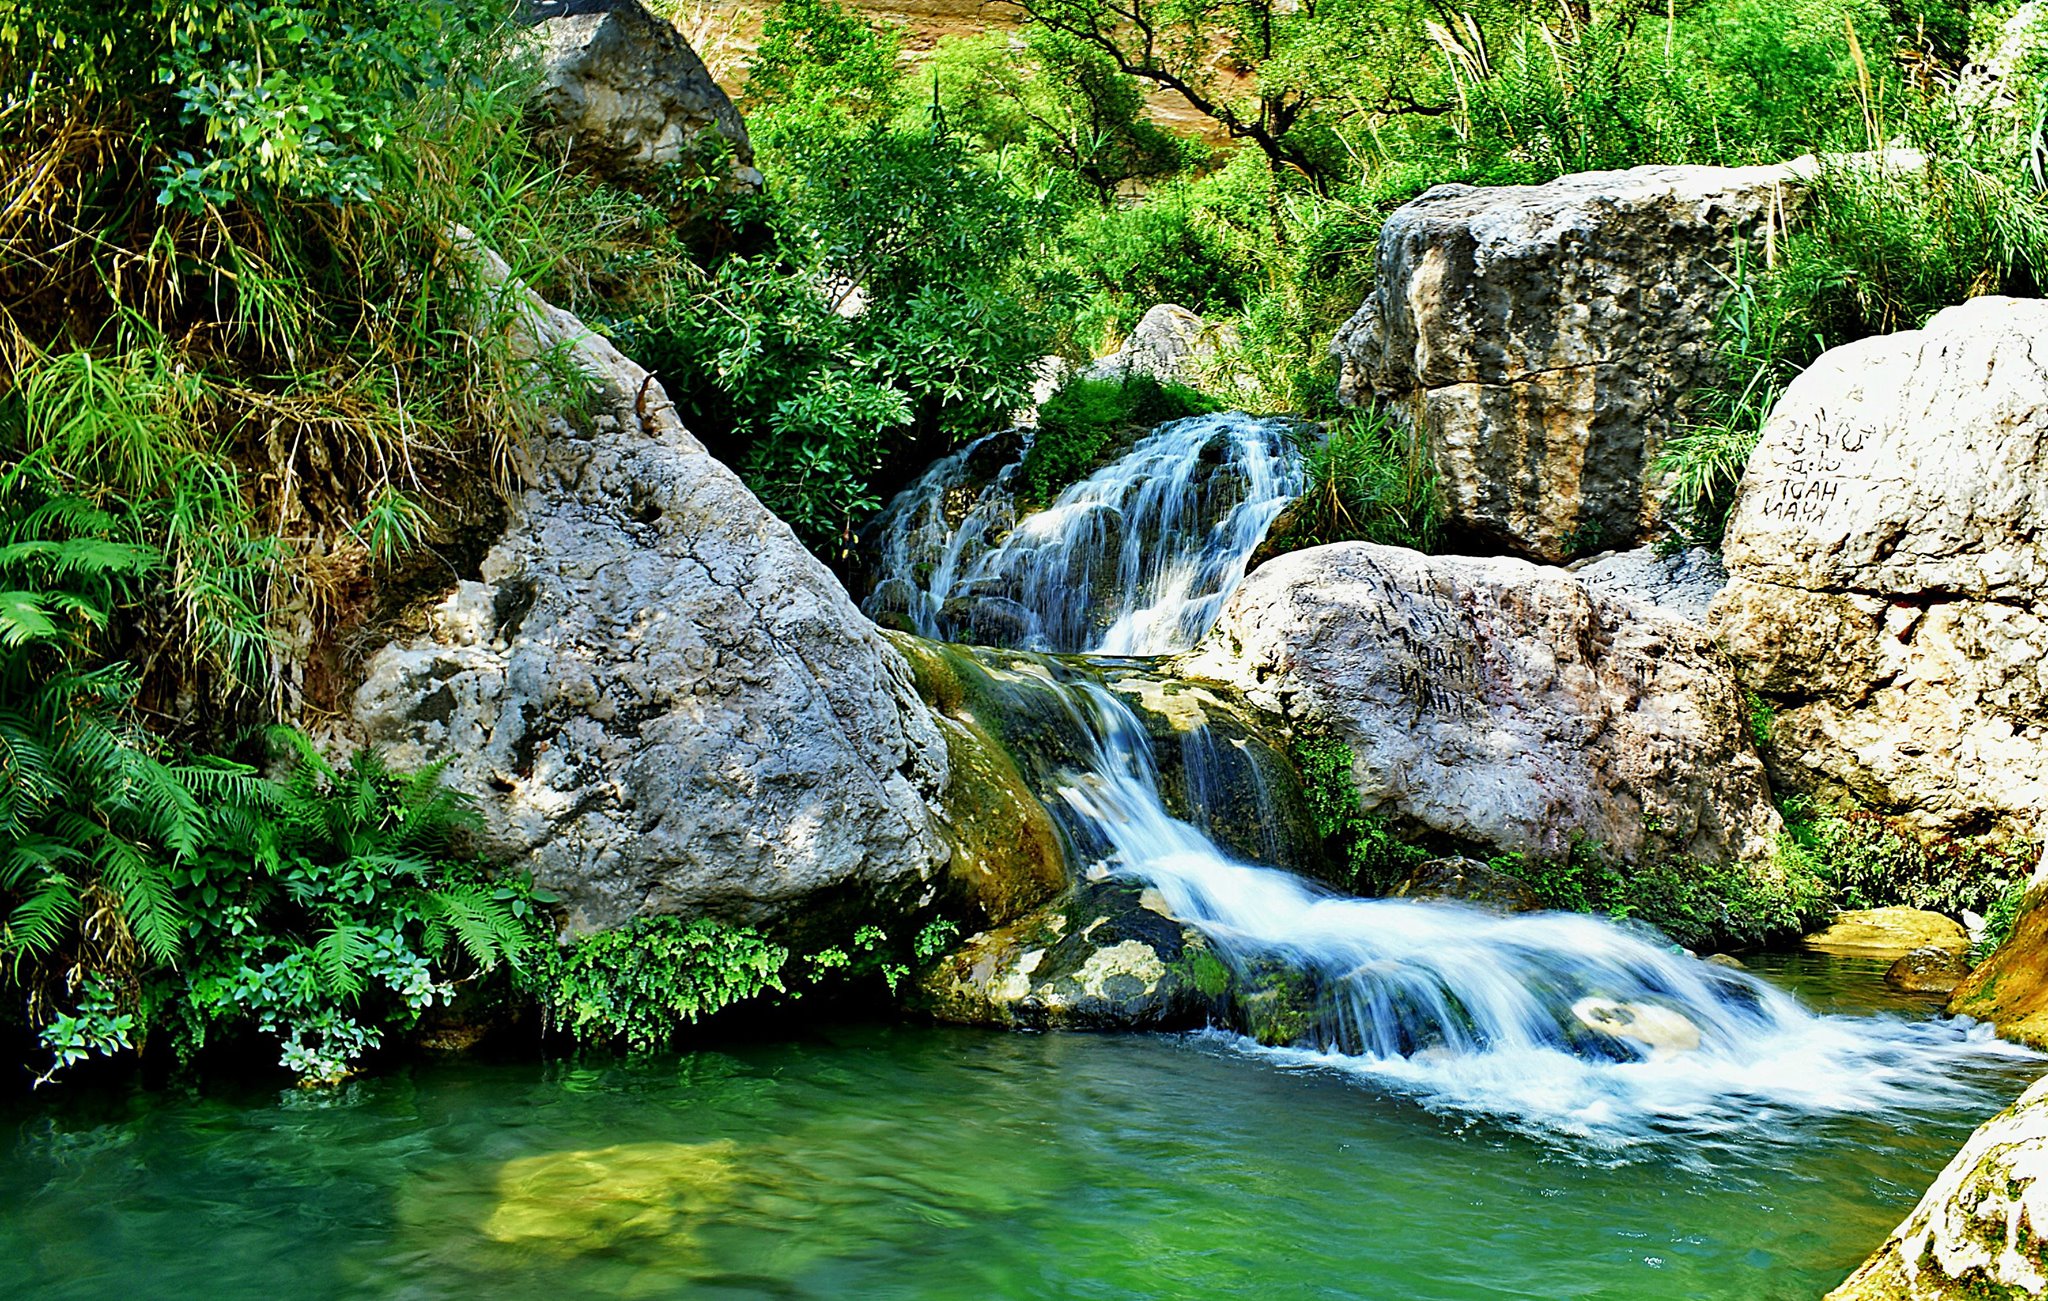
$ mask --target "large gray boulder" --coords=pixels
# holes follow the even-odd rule
[[[1714,605],[1714,627],[1751,685],[1776,707],[1769,758],[1781,782],[1903,816],[1929,832],[2037,833],[2048,798],[2048,358],[2048,301],[1981,298],[1938,314],[1924,329],[1864,340],[1829,351],[1789,387],[1770,417],[1740,485],[1724,544],[1731,583]]]
[[[1827,1297],[1827,1301],[1969,1301],[1989,1297],[2038,1297],[2048,1290],[2048,1177],[2048,1077],[2030,1086],[2015,1103],[1975,1131],[1883,1246]]]
[[[535,30],[544,75],[536,106],[569,139],[571,158],[600,175],[623,180],[642,176],[660,166],[698,156],[710,136],[722,137],[731,152],[727,171],[734,185],[753,189],[761,184],[743,119],[697,55],[670,23],[649,13],[637,0],[528,0],[521,13]]]
[[[947,748],[900,654],[858,613],[834,576],[685,429],[654,379],[573,318],[505,280],[504,263],[473,249],[497,295],[505,327],[525,354],[557,348],[592,380],[600,414],[563,425],[533,443],[529,483],[475,581],[464,581],[433,611],[427,635],[376,653],[353,705],[362,732],[404,764],[445,761],[447,782],[482,802],[494,856],[521,865],[568,900],[577,927],[613,925],[640,913],[703,913],[751,923],[827,925],[843,908],[866,913],[919,903],[933,890],[949,851],[929,809],[948,783]]]
[[[1533,558],[1556,560],[1644,541],[1657,520],[1656,461],[1694,391],[1712,376],[1715,316],[1729,292],[1738,249],[1758,240],[1809,164],[1747,168],[1653,167],[1566,176],[1542,186],[1438,185],[1388,217],[1377,248],[1376,289],[1331,345],[1341,368],[1340,398],[1353,405],[1377,398],[1401,404],[1419,425],[1442,481],[1453,532]]]
[[[1215,631],[1181,667],[1186,674],[1234,683],[1253,704],[1334,733],[1351,747],[1363,804],[1395,815],[1401,826],[1489,849],[1561,856],[1581,834],[1624,860],[1681,854],[1704,861],[1769,860],[1779,827],[1750,738],[1730,664],[1698,626],[1668,611],[1594,590],[1566,571],[1511,558],[1436,557],[1367,543],[1347,543],[1284,554],[1252,573],[1228,603]]]
[[[1124,379],[1140,374],[1162,381],[1185,381],[1192,364],[1216,354],[1218,342],[1201,316],[1186,308],[1172,304],[1160,304],[1150,308],[1116,351],[1093,362],[1081,373],[1091,380]]]

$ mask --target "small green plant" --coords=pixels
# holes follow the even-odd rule
[[[1139,373],[1124,379],[1072,379],[1040,407],[1036,432],[1022,463],[1025,496],[1032,504],[1048,504],[1065,488],[1100,466],[1131,437],[1164,422],[1215,411],[1216,404],[1194,389]]]
[[[1775,711],[1771,704],[1754,690],[1745,690],[1745,699],[1748,726],[1753,744],[1760,749],[1768,748],[1772,741],[1775,718]]]
[[[1366,541],[1430,552],[1439,544],[1444,511],[1433,466],[1408,425],[1385,407],[1375,406],[1337,417],[1319,436],[1305,434],[1304,466],[1309,482],[1308,490],[1277,519],[1259,553],[1259,560],[1307,547],[1345,541]]]
[[[1302,782],[1302,790],[1317,831],[1338,873],[1337,883],[1356,893],[1382,895],[1410,871],[1432,857],[1427,850],[1400,839],[1386,816],[1362,809],[1354,776],[1354,755],[1347,743],[1327,733],[1308,731],[1295,734],[1288,751]]]

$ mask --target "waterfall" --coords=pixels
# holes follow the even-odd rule
[[[1414,1094],[1432,1106],[1486,1113],[1537,1132],[1634,1142],[1679,1125],[1693,1141],[1787,1113],[1929,1108],[1969,1091],[1955,1069],[1957,1055],[2022,1056],[2024,1051],[1953,1023],[1817,1016],[1762,979],[1697,959],[1654,935],[1588,916],[1552,913],[1504,915],[1453,902],[1355,898],[1334,893],[1287,871],[1237,860],[1164,805],[1151,736],[1124,697],[1077,667],[1046,661],[1039,690],[1057,692],[1085,740],[1049,782],[1056,812],[1082,853],[1101,856],[1111,871],[1157,889],[1173,916],[1200,929],[1243,980],[1280,970],[1311,1007],[1306,1035],[1278,1049],[1239,1041],[1246,1051],[1366,1076]],[[1198,790],[1202,776],[1189,771],[1181,782]]]
[[[1200,930],[1235,975],[1240,1000],[1278,990],[1291,1001],[1285,1044],[1231,1043],[1284,1063],[1354,1073],[1443,1109],[1487,1115],[1535,1134],[1629,1144],[1679,1132],[1693,1149],[1788,1114],[1937,1108],[1969,1093],[1961,1058],[2026,1054],[1962,1023],[1816,1015],[1764,980],[1687,955],[1649,929],[1568,913],[1504,915],[1453,902],[1345,897],[1292,873],[1280,802],[1242,736],[1219,740],[1199,714],[1167,719],[1150,732],[1130,701],[1170,712],[1172,695],[1125,657],[1187,648],[1208,629],[1274,515],[1302,486],[1285,423],[1226,414],[1166,424],[1038,513],[1016,517],[1014,434],[983,441],[937,464],[893,505],[879,532],[882,581],[867,608],[902,615],[923,635],[1023,648],[947,650],[1089,876],[1108,874],[1150,887],[1173,917]],[[1220,792],[1249,787],[1253,815],[1270,833],[1227,836],[1210,815]],[[1101,658],[1057,657],[1044,651],[1085,649]],[[1168,732],[1178,735],[1170,753],[1153,749]]]
[[[875,528],[878,580],[862,608],[878,619],[894,614],[922,637],[1047,651],[1139,655],[1167,654],[1190,648],[1208,628],[1243,576],[1246,561],[1276,515],[1305,486],[1293,444],[1295,422],[1231,412],[1183,419],[1160,426],[1117,460],[1065,489],[1047,508],[1017,516],[1017,462],[979,474],[1002,435],[993,435],[939,462],[893,502]]]

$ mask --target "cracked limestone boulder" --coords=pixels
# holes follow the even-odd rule
[[[1767,756],[1778,784],[1896,814],[1930,833],[1991,833],[2034,839],[2048,804],[2048,302],[1986,297],[1944,311],[1918,329],[1831,349],[1793,383],[1774,408],[1742,480],[1724,542],[1730,585],[1715,601],[1712,625],[1750,684],[1775,710]]]
[[[1664,166],[1572,175],[1538,186],[1439,185],[1390,215],[1379,238],[1375,290],[1331,344],[1346,404],[1386,399],[1409,412],[1425,439],[1444,489],[1451,532],[1486,546],[1552,562],[1644,541],[1657,519],[1657,459],[1694,390],[1710,377],[1715,316],[1728,293],[1739,248],[1761,242],[1765,225],[1797,200],[1812,160],[1796,164],[1738,169]]]
[[[610,926],[644,913],[708,914],[751,924],[825,926],[847,913],[869,918],[928,899],[949,855],[929,808],[949,782],[947,749],[902,657],[860,613],[825,566],[682,426],[658,383],[579,322],[508,281],[502,261],[473,248],[519,351],[565,354],[595,385],[596,416],[559,425],[528,449],[533,465],[507,528],[480,567],[434,610],[428,635],[377,652],[353,704],[359,728],[403,765],[446,762],[445,780],[483,804],[490,850],[564,896],[577,928]]]
[[[526,0],[521,15],[533,26],[544,76],[535,107],[570,141],[570,158],[602,177],[626,180],[644,176],[662,165],[702,158],[715,149],[725,153],[725,170],[735,188],[754,189],[762,184],[743,119],[697,54],[669,22],[648,12],[637,0]]]
[[[1624,861],[1681,857],[1710,862],[1744,861],[1770,872],[1779,820],[1771,804],[1730,664],[1701,628],[1676,613],[1592,587],[1568,571],[1515,559],[1435,556],[1366,543],[1346,543],[1289,553],[1255,570],[1229,601],[1214,632],[1179,668],[1190,677],[1219,679],[1238,688],[1250,703],[1335,735],[1350,747],[1363,806],[1391,815],[1400,831],[1432,834],[1480,850],[1562,857],[1581,836]]]
[[[1969,1301],[1989,1297],[2038,1297],[2048,1288],[2048,1159],[2048,1077],[2036,1082],[2011,1106],[1976,1130],[1882,1247],[1827,1297],[1827,1301]]]

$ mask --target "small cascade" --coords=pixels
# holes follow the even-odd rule
[[[1067,488],[1045,509],[1018,517],[1015,489],[1020,462],[989,464],[1019,441],[1014,433],[993,435],[935,464],[892,503],[874,531],[877,579],[863,609],[929,638],[1045,651],[1154,656],[1188,649],[1206,631],[1243,576],[1246,561],[1274,518],[1304,487],[1291,421],[1231,412],[1185,419],[1160,426],[1118,460]]]
[[[1205,745],[1183,743],[1173,783],[1162,782],[1154,737],[1125,695],[1078,661],[1010,659],[1033,670],[1007,675],[1014,708],[1063,720],[1059,759],[1034,766],[1042,793],[1082,857],[1158,890],[1173,916],[1202,930],[1247,989],[1279,979],[1304,1006],[1306,1032],[1287,1045],[1246,1050],[1366,1076],[1413,1093],[1430,1105],[1489,1114],[1534,1131],[1632,1143],[1675,1128],[1695,1140],[1784,1113],[1930,1107],[1968,1089],[1955,1067],[1959,1054],[2014,1055],[2021,1051],[1949,1024],[1816,1016],[1763,980],[1689,956],[1655,935],[1584,915],[1502,915],[1456,903],[1343,897],[1287,871],[1242,861],[1167,807],[1163,787],[1200,794]]]

